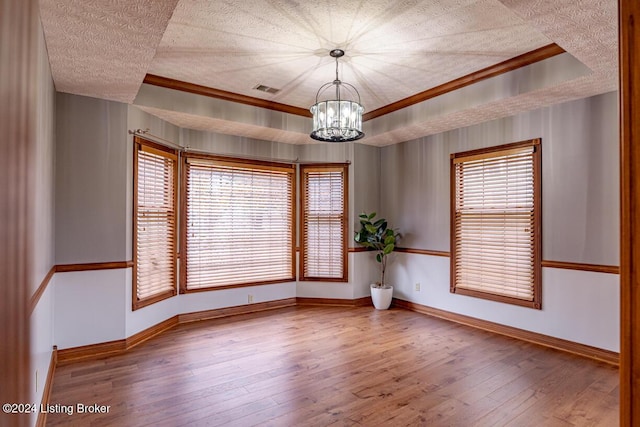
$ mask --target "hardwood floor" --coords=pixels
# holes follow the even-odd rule
[[[51,426],[212,426],[222,425],[319,426],[385,425],[390,426],[618,426],[618,369],[606,364],[401,309],[377,311],[369,307],[352,308],[304,306],[181,325],[121,355],[57,367],[50,405],[72,405],[73,415],[49,413],[46,423]],[[77,414],[76,404],[110,405],[108,414]]]

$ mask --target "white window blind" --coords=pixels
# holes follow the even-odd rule
[[[239,162],[218,159],[186,158],[186,203],[185,278],[182,285],[186,291],[218,287],[295,280],[294,263],[294,185],[295,169],[293,165],[281,165]]]
[[[302,165],[301,170],[302,189],[301,202],[302,207],[301,220],[302,235],[301,240],[301,271],[303,280],[313,280],[317,279],[343,281],[347,280],[346,254],[347,248],[346,238],[347,228],[347,165],[320,166],[314,165]]]
[[[478,296],[482,293],[504,298],[508,301],[539,308],[539,218],[537,206],[539,188],[536,163],[539,152],[538,140],[495,151],[456,155],[452,161],[455,177],[455,213],[452,224],[454,236],[452,251],[452,288],[454,292]]]
[[[176,294],[176,207],[176,191],[177,157],[175,150],[163,148],[136,138],[135,196],[134,237],[134,276],[135,282],[133,303],[134,309]]]

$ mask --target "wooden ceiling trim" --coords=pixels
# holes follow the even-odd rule
[[[553,43],[542,47],[451,81],[395,102],[364,114],[363,121],[370,120],[427,100],[495,76],[506,73],[565,52],[558,44]],[[151,74],[146,74],[143,83],[152,85],[210,97],[286,113],[307,117],[312,117],[311,112],[307,109],[240,94]]]
[[[147,74],[142,82],[152,85],[215,98],[229,101],[272,110],[306,117],[312,117],[310,110],[298,107],[244,95],[191,83],[151,74]]]
[[[469,74],[395,102],[369,112],[363,115],[363,121],[370,120],[393,112],[461,88],[495,76],[509,72],[517,69],[552,57],[565,52],[561,47],[553,43],[502,62]]]

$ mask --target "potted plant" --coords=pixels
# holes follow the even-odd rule
[[[354,238],[355,242],[363,246],[376,252],[376,260],[380,265],[381,274],[380,281],[371,285],[371,293],[373,304],[376,309],[388,309],[392,300],[393,287],[385,283],[385,275],[387,259],[388,255],[394,250],[399,234],[389,227],[386,219],[382,218],[375,220],[376,212],[369,214],[363,213],[359,215],[361,228],[355,233]]]

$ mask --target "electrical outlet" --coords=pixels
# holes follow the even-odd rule
[[[418,282],[416,283],[415,284],[415,291],[419,292],[421,287],[420,283]]]
[[[249,294],[248,297],[248,303],[253,303],[254,299],[253,300],[253,295]]]

